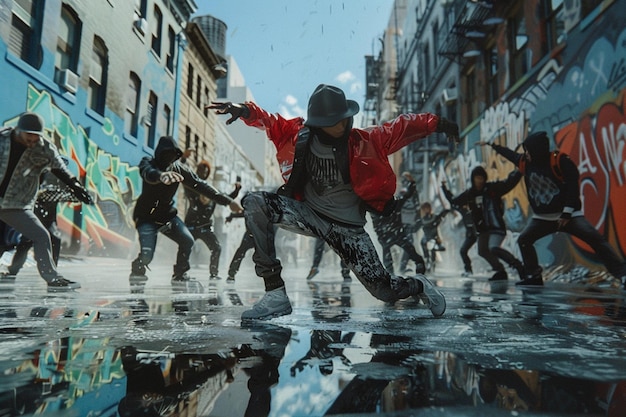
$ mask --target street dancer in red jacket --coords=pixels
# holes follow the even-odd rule
[[[366,210],[386,214],[393,212],[396,176],[388,161],[388,156],[410,143],[436,132],[442,132],[454,139],[458,139],[458,125],[433,114],[404,114],[385,124],[364,129],[353,128],[353,116],[360,110],[357,102],[346,99],[343,91],[336,87],[322,84],[317,87],[309,101],[306,121],[301,118],[286,119],[278,114],[270,114],[253,103],[214,103],[208,107],[220,114],[230,114],[227,125],[240,118],[248,125],[264,130],[277,149],[277,156],[285,183],[276,193],[264,192],[249,193],[242,201],[247,229],[255,239],[255,252],[253,258],[257,275],[264,278],[266,293],[253,307],[242,314],[242,319],[263,319],[290,314],[292,309],[281,274],[282,268],[274,247],[274,225],[302,234],[322,238],[341,258],[370,293],[381,301],[392,302],[412,296],[421,298],[435,316],[441,316],[445,310],[445,298],[428,279],[421,275],[413,277],[392,277],[382,264],[370,237],[364,229]]]

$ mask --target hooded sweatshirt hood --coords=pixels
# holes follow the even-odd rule
[[[164,170],[171,164],[178,159],[182,157],[183,153],[177,145],[173,137],[168,136],[161,137],[157,146],[154,153],[154,158],[159,169]]]
[[[473,188],[474,186],[474,179],[476,176],[480,176],[484,178],[486,183],[488,176],[486,171],[483,167],[479,165],[474,168],[471,172],[471,183]]]
[[[549,163],[550,159],[550,142],[546,132],[544,130],[539,132],[533,133],[526,138],[523,143],[523,147],[530,155],[533,164],[543,165]]]

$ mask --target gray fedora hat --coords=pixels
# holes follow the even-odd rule
[[[37,134],[43,137],[44,133],[44,122],[43,118],[39,115],[35,113],[31,112],[24,112],[18,120],[17,129],[23,132],[28,133]]]
[[[346,100],[344,92],[340,89],[336,87],[324,84],[320,84],[313,93],[308,104],[307,118],[305,125],[313,127],[328,127],[333,126],[343,119],[350,117],[358,113],[360,108],[357,102],[352,100]]]

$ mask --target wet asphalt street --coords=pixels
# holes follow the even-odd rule
[[[263,294],[262,282],[249,266],[241,270],[234,284],[208,280],[208,268],[196,267],[191,271],[198,281],[174,288],[169,282],[171,265],[154,265],[145,287],[131,287],[128,282],[129,261],[97,258],[62,259],[59,268],[63,275],[82,284],[82,290],[66,293],[49,293],[33,266],[23,269],[15,282],[0,283],[0,416],[39,414],[65,416],[311,416],[334,415],[444,416],[577,415],[626,416],[626,294],[605,280],[592,285],[569,282],[557,273],[543,288],[521,290],[510,282],[489,283],[486,276],[463,278],[453,271],[442,271],[431,277],[448,298],[445,316],[434,319],[427,307],[408,300],[389,306],[371,297],[356,279],[345,283],[336,268],[327,267],[309,283],[305,279],[308,267],[285,266],[284,274],[294,313],[265,322],[241,324],[240,314]]]

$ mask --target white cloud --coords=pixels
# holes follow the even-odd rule
[[[362,91],[362,85],[360,81],[355,81],[357,82],[353,82],[350,86],[350,88],[349,90],[351,94],[354,94]]]
[[[355,75],[350,71],[345,71],[341,73],[336,77],[336,81],[337,81],[342,84],[345,84],[352,81],[356,79]]]
[[[305,117],[306,113],[305,109],[298,105],[298,99],[294,96],[288,93],[283,99],[282,103],[279,106],[278,112],[284,117],[286,118]]]
[[[278,111],[282,116],[288,119],[298,117],[306,117],[305,111],[303,108],[297,105],[280,104]]]
[[[284,100],[287,105],[292,106],[298,105],[297,104],[298,101],[297,98],[290,94],[288,94],[285,98]]]

